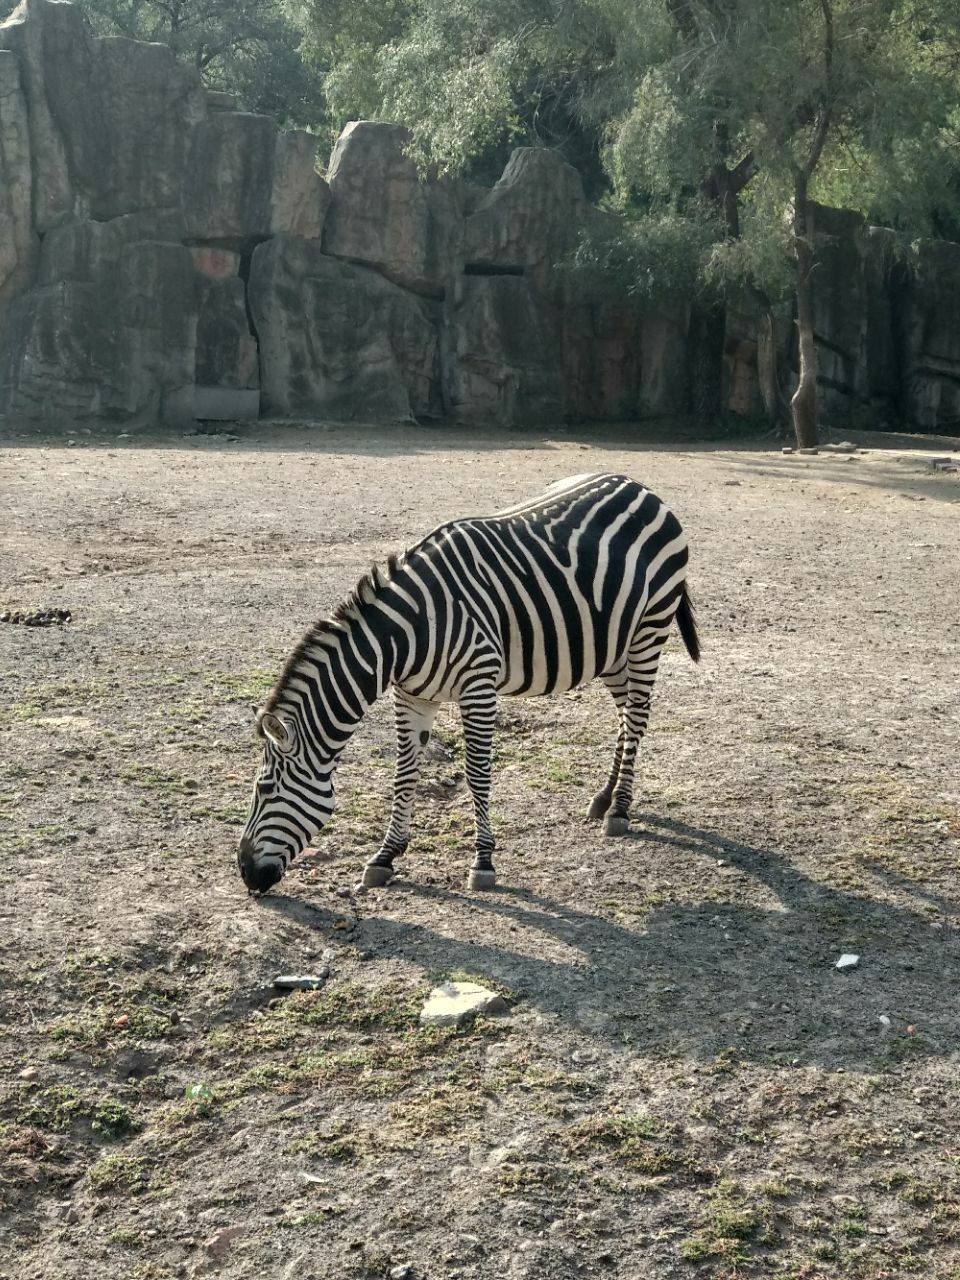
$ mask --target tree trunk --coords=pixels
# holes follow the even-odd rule
[[[720,419],[723,409],[723,381],[726,320],[725,308],[720,304],[709,308],[693,307],[691,311],[688,337],[690,354],[689,365],[691,413],[700,425],[713,425]]]
[[[761,310],[757,347],[757,371],[759,388],[765,411],[771,424],[777,424],[783,421],[786,404],[780,382],[776,319],[770,301],[761,290],[753,290],[753,296]]]
[[[793,421],[797,444],[799,448],[814,447],[818,444],[818,404],[817,387],[818,365],[813,323],[813,275],[814,263],[813,230],[808,201],[806,175],[797,172],[795,184],[794,231],[797,266],[797,324],[799,355],[799,381],[791,402]]]

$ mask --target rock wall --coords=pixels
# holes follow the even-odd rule
[[[589,213],[578,174],[547,149],[518,149],[493,189],[419,178],[400,126],[354,121],[337,141],[324,179],[316,171],[315,138],[304,132],[279,130],[273,119],[238,111],[229,95],[205,91],[198,76],[162,46],[93,37],[77,7],[59,0],[26,0],[0,28],[0,416],[50,426],[84,418],[113,419],[130,426],[267,415],[390,420],[429,417],[502,425],[685,414],[691,356],[685,310],[656,313],[584,296],[556,269]],[[890,233],[867,227],[856,214],[824,209],[818,213],[817,330],[826,416],[838,423],[861,416],[942,429],[960,421],[960,245],[921,244],[911,270],[896,256]],[[728,334],[728,402],[747,414],[773,402],[773,364],[790,369],[792,325],[788,314],[772,329],[749,314],[731,316]]]

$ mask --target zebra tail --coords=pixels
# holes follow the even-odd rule
[[[681,595],[676,615],[676,619],[681,636],[691,659],[695,662],[699,662],[701,654],[700,642],[696,624],[696,619],[687,582],[684,580],[681,586]]]

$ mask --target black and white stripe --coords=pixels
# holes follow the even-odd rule
[[[626,832],[638,747],[646,729],[659,658],[675,619],[691,658],[699,659],[699,643],[686,585],[687,543],[678,520],[652,492],[622,475],[584,475],[559,482],[534,501],[490,517],[461,519],[441,526],[386,567],[368,574],[330,620],[314,625],[295,650],[257,721],[264,755],[238,860],[247,887],[262,892],[282,877],[293,858],[323,826],[333,809],[333,773],[340,754],[370,705],[390,687],[394,687],[398,748],[392,816],[380,850],[364,871],[365,884],[386,883],[395,857],[406,849],[420,760],[440,704],[455,700],[463,716],[467,777],[475,805],[476,855],[469,883],[475,888],[495,883],[488,809],[491,748],[497,695],[532,696],[562,692],[599,676],[611,692],[619,712],[619,730],[610,777],[590,805],[589,816],[603,819],[607,835]]]

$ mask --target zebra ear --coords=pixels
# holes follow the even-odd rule
[[[280,748],[286,748],[292,745],[293,735],[287,724],[272,712],[264,712],[260,718],[260,727],[267,738]]]

